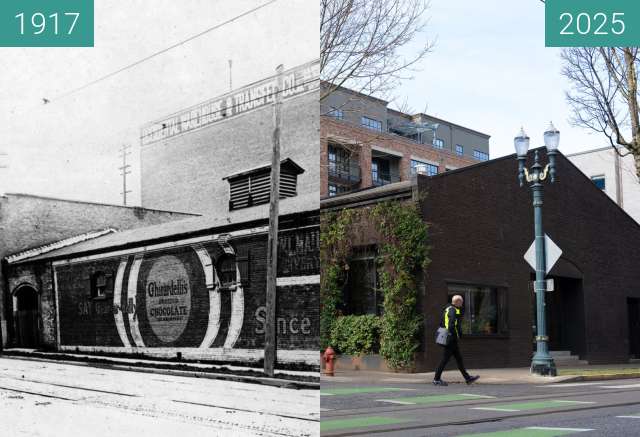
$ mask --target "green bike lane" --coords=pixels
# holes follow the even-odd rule
[[[452,424],[465,425],[507,420],[512,417],[536,416],[535,426],[510,429],[509,434],[499,431],[476,434],[482,437],[510,435],[516,436],[549,437],[588,432],[591,428],[545,426],[544,419],[547,414],[597,409],[612,405],[640,405],[640,396],[638,390],[602,390],[592,387],[574,387],[559,391],[555,388],[537,390],[533,387],[525,387],[515,393],[500,394],[500,388],[479,385],[469,386],[459,384],[435,391],[424,386],[413,387],[402,384],[398,386],[325,387],[321,390],[322,408],[321,430],[323,435],[366,435],[385,431],[435,429]]]

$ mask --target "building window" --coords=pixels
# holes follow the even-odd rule
[[[342,110],[338,108],[332,107],[331,108],[328,112],[327,115],[337,119],[342,120],[344,119],[344,114]]]
[[[217,270],[218,278],[220,282],[222,288],[234,288],[237,283],[237,271],[235,263],[235,257],[231,255],[224,255],[218,260],[217,265]]]
[[[263,166],[224,178],[228,180],[230,188],[229,210],[234,210],[253,206],[270,202],[270,193],[271,165]],[[305,171],[290,159],[286,159],[281,162],[280,175],[280,198],[293,197],[297,195],[297,176]]]
[[[354,152],[340,146],[329,143],[328,148],[328,173],[334,182],[337,181],[345,184],[346,185],[352,185],[360,182],[360,169],[357,156],[353,157]]]
[[[433,145],[433,147],[439,149],[443,149],[444,147],[444,140],[443,140],[439,138],[434,138]]]
[[[462,323],[462,330],[463,334],[489,335],[502,334],[507,333],[507,313],[506,290],[502,288],[471,285],[448,284],[448,302],[451,302],[452,295],[461,295],[464,300],[464,315]]]
[[[473,155],[475,159],[482,161],[488,161],[489,159],[489,154],[483,151],[478,150],[474,150],[474,151]]]
[[[362,315],[367,314],[382,315],[383,311],[383,295],[378,288],[379,279],[377,270],[376,255],[376,251],[375,247],[354,248],[354,254],[349,261],[349,273],[344,291],[343,301],[344,303],[344,313],[351,315]]]
[[[328,193],[329,197],[333,197],[337,195],[337,186],[333,184],[329,184],[328,187]]]
[[[329,197],[333,197],[341,194],[349,192],[350,190],[349,186],[342,185],[333,183],[329,183],[328,186],[328,193]]]
[[[599,175],[601,176],[595,176],[591,177],[591,179],[596,186],[598,188],[604,191],[605,189],[605,176],[603,175]]]
[[[113,292],[113,288],[112,273],[96,272],[91,277],[91,297],[96,298],[105,298]]]
[[[382,122],[362,115],[361,119],[361,123],[364,127],[381,132],[382,130]]]
[[[438,174],[438,166],[436,165],[416,160],[411,160],[411,175],[416,175],[420,167],[422,172],[423,170],[429,176],[433,176]]]
[[[455,147],[455,149],[456,155],[461,156],[465,155],[464,154],[464,147],[461,145],[457,144]]]

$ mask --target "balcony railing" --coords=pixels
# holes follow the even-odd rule
[[[356,163],[342,164],[334,164],[330,163],[328,171],[329,177],[333,179],[344,183],[353,184],[358,184],[361,180],[361,174],[360,167]]]
[[[386,172],[376,171],[372,171],[372,181],[374,186],[381,186],[397,182],[401,180],[399,172],[393,171]]]

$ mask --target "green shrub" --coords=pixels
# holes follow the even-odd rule
[[[331,332],[331,346],[339,353],[350,355],[362,355],[375,353],[379,351],[380,337],[380,318],[374,315],[350,315],[336,318],[333,324]]]

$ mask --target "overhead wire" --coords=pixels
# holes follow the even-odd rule
[[[238,20],[270,5],[279,0],[270,0],[262,4],[224,21],[183,40],[127,65],[107,74],[76,88],[70,90],[47,100],[49,104],[65,98],[89,87],[123,72],[178,47],[196,39],[206,34]]]

